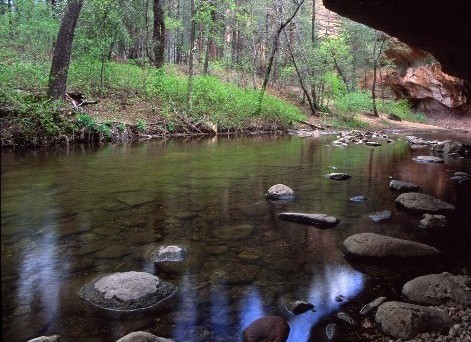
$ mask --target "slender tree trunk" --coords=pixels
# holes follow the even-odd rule
[[[311,42],[313,48],[315,45],[315,21],[316,17],[315,0],[312,0],[312,6],[311,23]]]
[[[153,9],[154,19],[153,32],[154,52],[155,64],[154,62],[156,68],[160,68],[164,66],[165,46],[165,28],[164,13],[161,1],[159,0],[154,0]]]
[[[373,75],[372,94],[372,98],[373,110],[375,117],[379,117],[376,104],[376,74],[378,63],[379,58],[380,58],[385,41],[385,39],[383,39],[380,47],[378,53],[377,52],[377,42],[379,38],[379,34],[378,32],[375,36],[374,44],[373,49]]]
[[[193,72],[194,74],[193,65],[194,61],[195,39],[196,30],[195,13],[195,7],[194,0],[190,0],[191,18],[190,42],[190,46],[188,66],[189,67],[188,84],[187,102],[190,110],[192,109],[193,82]]]
[[[65,96],[68,73],[68,69],[70,64],[71,51],[76,25],[84,0],[69,0],[59,29],[56,44],[54,50],[51,67],[49,78],[48,95],[54,99],[59,99]]]
[[[303,77],[302,76],[297,65],[293,50],[292,49],[290,42],[288,40],[288,51],[292,62],[296,72],[301,87],[303,92],[303,98],[306,97],[307,99],[313,116],[319,116],[316,112],[316,108],[308,91],[304,83]]]
[[[280,35],[283,30],[291,21],[295,17],[301,6],[305,0],[301,0],[301,2],[297,3],[296,7],[292,14],[285,22],[281,22],[280,26],[276,32],[273,41],[271,53],[269,58],[268,63],[263,82],[259,100],[259,105],[258,111],[260,111],[263,98],[269,79],[275,55],[279,45],[279,39]]]
[[[336,58],[333,59],[335,68],[343,81],[347,89],[347,93],[348,92],[350,91],[348,81],[344,73],[341,69],[339,64],[338,63]]]

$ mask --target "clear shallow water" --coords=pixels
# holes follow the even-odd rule
[[[377,148],[358,146],[339,148],[329,146],[334,136],[321,136],[316,138],[264,137],[156,142],[98,148],[76,147],[67,151],[32,151],[21,154],[3,153],[1,162],[2,332],[4,341],[23,341],[37,336],[59,334],[67,341],[114,341],[132,331],[145,330],[180,341],[238,341],[243,330],[254,320],[268,314],[279,314],[287,319],[291,327],[290,341],[308,341],[314,330],[340,309],[353,312],[374,294],[397,295],[397,285],[413,274],[447,270],[457,272],[471,261],[468,249],[471,188],[455,186],[449,179],[452,170],[471,172],[471,160],[447,157],[445,164],[417,164],[410,159],[415,155],[428,154],[428,150],[411,150],[403,140]],[[142,312],[119,313],[96,309],[77,295],[86,282],[103,273],[132,270],[150,272],[176,285],[179,291],[162,305]],[[357,232],[375,232],[432,244],[444,250],[446,255],[439,263],[432,265],[403,265],[389,268],[349,264],[339,248],[346,237]],[[396,210],[393,203],[398,194],[388,190],[389,176],[416,183],[427,193],[457,205],[457,214],[453,219],[453,227],[443,236],[431,236],[417,229],[418,218]],[[343,220],[336,228],[325,230],[278,220],[277,215],[282,211],[327,213]],[[184,263],[155,265],[143,257],[150,246],[181,245],[189,249],[189,257]],[[282,183],[294,188],[297,200],[287,203],[268,202],[264,196],[270,185]],[[295,316],[286,311],[287,302],[303,300],[314,303],[317,311]],[[221,232],[242,225],[251,226],[251,235],[239,240]],[[394,214],[389,221],[376,223],[367,218],[373,211],[389,209]],[[353,177],[344,183],[327,180],[324,175],[331,172],[347,172]],[[369,200],[361,203],[350,202],[349,197],[364,194]],[[454,139],[471,144],[469,135],[457,134]],[[427,138],[445,140],[445,135],[431,135]],[[335,301],[338,295],[346,296],[343,302]]]

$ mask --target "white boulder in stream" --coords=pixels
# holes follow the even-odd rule
[[[414,158],[412,158],[412,159],[417,162],[422,163],[444,163],[444,159],[440,158],[441,157],[429,156],[418,156]]]
[[[160,246],[151,252],[151,260],[157,263],[160,262],[176,262],[183,261],[186,257],[188,253],[186,248],[184,247],[173,245],[169,245],[167,246]]]
[[[276,184],[269,188],[269,189],[266,195],[267,198],[273,200],[290,200],[294,199],[295,195],[294,191],[289,187],[285,185],[281,184]]]
[[[324,214],[314,214],[300,213],[288,212],[284,212],[279,214],[279,218],[283,220],[290,221],[307,224],[315,226],[321,228],[327,228],[334,227],[339,224],[340,220],[332,216]]]
[[[401,338],[407,340],[414,338],[418,334],[424,332],[444,332],[450,329],[452,322],[451,318],[442,310],[438,308],[422,306],[394,301],[390,301],[380,305],[375,316],[375,320],[381,331],[396,338]]]
[[[407,210],[412,212],[423,213],[447,213],[452,212],[456,209],[453,205],[436,198],[432,196],[420,193],[414,192],[410,192],[408,193],[404,193],[398,196],[395,202],[398,207],[403,208]]]
[[[421,243],[401,239],[373,233],[361,233],[350,236],[343,242],[343,246],[346,250],[348,256],[370,258],[397,258],[418,257],[422,257],[439,255],[441,252],[435,248]]]
[[[172,295],[175,291],[175,287],[171,284],[163,281],[150,273],[130,271],[132,272],[120,272],[108,274],[96,278],[81,289],[79,293],[81,297],[87,300],[92,304],[98,307],[110,310],[121,311],[130,311],[148,308],[153,306]]]
[[[471,284],[471,277],[462,275],[455,276],[449,273],[443,273],[441,274],[432,274],[418,277],[408,282],[403,286],[402,293],[405,298],[412,302],[425,305],[445,305],[452,306],[461,305],[466,307],[471,305],[471,292],[470,288]]]

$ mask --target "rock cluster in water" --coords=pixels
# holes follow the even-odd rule
[[[335,146],[345,146],[363,144],[373,147],[377,147],[382,146],[383,143],[391,143],[394,141],[386,135],[384,131],[374,132],[364,132],[353,130],[349,132],[343,132],[338,135],[336,140],[331,143]]]

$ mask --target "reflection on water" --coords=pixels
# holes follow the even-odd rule
[[[81,147],[64,152],[33,151],[22,155],[3,153],[1,164],[1,205],[2,336],[5,341],[23,341],[42,335],[59,334],[69,341],[89,340],[112,341],[135,330],[144,330],[180,341],[239,341],[244,329],[255,320],[266,315],[281,314],[291,325],[290,341],[307,341],[311,329],[340,310],[347,310],[372,284],[383,281],[365,268],[351,267],[339,250],[343,240],[351,234],[368,231],[430,243],[446,251],[463,265],[469,260],[466,243],[470,231],[463,228],[470,212],[470,189],[457,189],[449,180],[451,170],[471,172],[470,159],[448,158],[444,165],[424,165],[411,162],[412,157],[424,152],[410,150],[403,140],[374,149],[363,146],[336,148],[329,144],[335,137],[322,136],[313,139],[279,138],[229,139],[156,142],[127,146],[110,146],[95,150]],[[178,292],[159,308],[117,316],[90,306],[77,295],[84,283],[100,274],[132,270],[152,273],[178,286]],[[459,213],[446,237],[435,238],[416,230],[418,218],[396,210],[394,200],[397,195],[388,189],[389,176],[416,183],[428,193],[455,204]],[[324,230],[279,220],[277,215],[283,211],[327,213],[343,220],[337,228]],[[144,257],[149,247],[174,245],[188,247],[188,259],[180,263],[167,262],[156,266]],[[297,197],[293,202],[284,203],[268,202],[264,196],[267,189],[276,183],[283,183],[295,189]],[[297,300],[312,302],[317,310],[294,316],[287,310],[288,304]],[[386,222],[374,223],[367,217],[370,212],[384,209],[392,211],[392,218]],[[323,177],[333,169],[353,175],[347,182],[333,182]],[[364,195],[369,199],[358,204],[348,200],[354,195]],[[345,296],[345,301],[337,302],[336,296]]]

